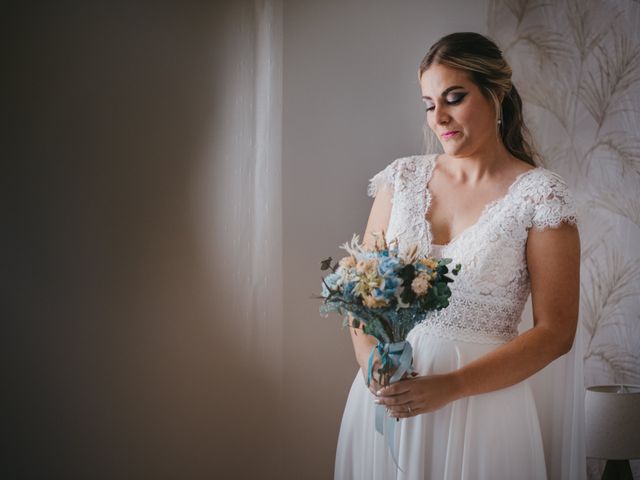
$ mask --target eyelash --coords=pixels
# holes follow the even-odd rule
[[[455,105],[460,103],[466,95],[466,94],[467,93],[463,94],[459,97],[452,101],[446,103],[449,105]],[[426,110],[427,112],[433,110],[434,106],[426,108]]]

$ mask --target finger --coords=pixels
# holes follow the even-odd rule
[[[387,397],[379,397],[379,396],[375,399],[375,403],[389,407],[396,407],[409,404],[411,399],[405,396],[395,397],[397,396]]]
[[[389,407],[396,408],[400,407],[403,408],[407,408],[407,406],[411,404],[411,397],[404,395],[399,396],[385,397],[378,397],[375,399],[375,403],[383,405]]]
[[[371,379],[368,389],[375,395],[382,387],[378,382],[373,379]]]
[[[406,412],[398,412],[391,415],[392,416],[396,418],[409,418],[417,415],[417,412],[413,411],[412,412],[408,412],[404,411]]]
[[[425,413],[425,410],[421,408],[412,408],[410,412],[408,409],[402,410],[393,410],[390,412],[390,416],[392,416],[396,418],[408,418],[416,416],[422,413]]]
[[[400,395],[404,393],[410,392],[411,388],[411,382],[406,381],[404,382],[398,382],[388,386],[382,388],[378,390],[376,394],[379,396],[391,396]]]

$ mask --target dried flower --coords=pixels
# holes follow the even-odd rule
[[[427,267],[432,270],[436,269],[438,265],[437,261],[431,257],[426,257],[421,259],[420,258],[419,262]]]
[[[431,285],[431,276],[422,271],[421,273],[416,276],[412,282],[411,285],[412,290],[419,296],[425,295],[428,291]]]
[[[377,268],[378,260],[374,258],[372,259],[359,260],[356,265],[356,273],[359,275],[371,275]]]
[[[353,268],[355,267],[357,262],[356,259],[353,255],[348,255],[350,256],[343,257],[339,262],[340,267],[347,269],[349,268]]]

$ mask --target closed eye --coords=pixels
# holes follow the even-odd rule
[[[456,105],[460,103],[464,98],[467,94],[468,93],[462,93],[464,94],[460,94],[452,99],[447,101],[447,105]],[[432,106],[428,106],[425,111],[430,111],[434,109],[436,107]]]

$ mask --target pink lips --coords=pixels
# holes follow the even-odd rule
[[[451,131],[443,134],[442,135],[443,138],[446,139],[450,138],[455,135],[459,131]]]

